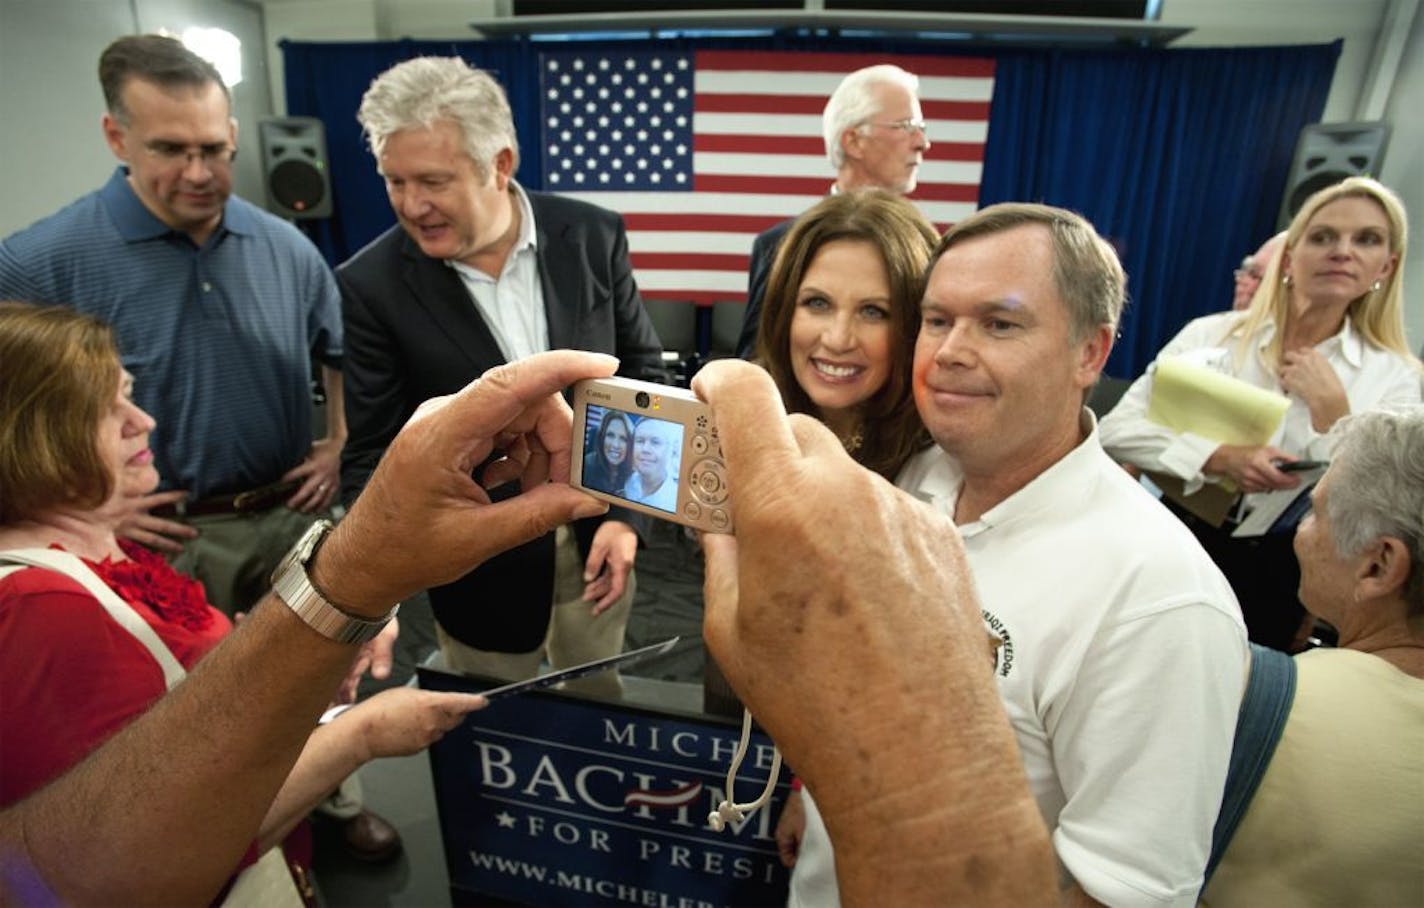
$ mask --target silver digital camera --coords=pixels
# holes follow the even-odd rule
[[[574,436],[570,484],[604,501],[707,532],[732,533],[733,524],[728,485],[718,435],[709,408],[688,390],[630,379],[584,379],[573,386]]]

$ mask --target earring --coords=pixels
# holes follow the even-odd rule
[[[1292,281],[1291,275],[1288,273],[1282,276],[1281,281],[1284,286],[1288,287],[1291,285]]]
[[[1370,288],[1371,292],[1379,292],[1382,288],[1382,282],[1380,279],[1376,279],[1373,283]]]

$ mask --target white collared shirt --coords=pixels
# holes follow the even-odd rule
[[[1207,479],[1201,470],[1220,442],[1190,433],[1178,433],[1147,419],[1153,380],[1152,367],[1136,380],[1101,425],[1102,446],[1116,459],[1152,471],[1167,473],[1185,480],[1187,493],[1195,492]],[[1344,386],[1352,413],[1378,408],[1420,402],[1421,374],[1407,357],[1369,345],[1346,318],[1340,332],[1315,346],[1326,358]],[[1193,320],[1161,350],[1158,357],[1178,356],[1268,390],[1284,394],[1276,372],[1268,366],[1263,354],[1275,335],[1274,323],[1267,323],[1243,345],[1235,333],[1244,315],[1227,311]],[[1315,432],[1306,401],[1295,395],[1287,395],[1291,403],[1270,444],[1302,458],[1328,460],[1336,439],[1333,433]]]
[[[668,474],[658,488],[649,494],[644,492],[642,476],[635,471],[630,475],[622,494],[632,501],[672,513],[677,513],[677,478]]]
[[[479,269],[452,260],[447,262],[460,277],[476,308],[508,362],[549,350],[548,324],[538,269],[536,232],[532,208],[522,188],[511,180],[511,188],[519,206],[521,220],[519,234],[497,280]]]
[[[1063,868],[1095,899],[1114,906],[1193,906],[1201,882],[1228,764],[1247,663],[1246,632],[1231,588],[1186,528],[1105,455],[1086,410],[1087,439],[1020,490],[960,529],[986,626],[1003,641],[994,671],[1030,784]],[[793,876],[790,906],[835,905],[834,869],[819,816],[809,820]],[[897,485],[951,517],[963,483],[958,466],[937,446],[911,459],[897,478]],[[807,797],[808,818],[816,810]]]

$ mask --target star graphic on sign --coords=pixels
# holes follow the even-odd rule
[[[514,828],[516,823],[516,818],[506,811],[502,811],[495,816],[500,828]]]

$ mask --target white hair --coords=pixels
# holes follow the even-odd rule
[[[844,162],[844,153],[841,144],[841,136],[848,128],[864,128],[866,123],[881,111],[881,102],[875,87],[882,85],[901,86],[913,96],[917,96],[919,81],[917,76],[891,64],[879,64],[852,72],[843,79],[831,96],[823,112],[823,134],[827,157],[833,169],[838,170]]]
[[[507,146],[514,154],[512,170],[518,170],[519,152],[511,109],[504,90],[492,76],[457,57],[420,57],[397,64],[375,78],[361,100],[357,115],[373,153],[379,158],[388,137],[399,131],[415,128],[431,128],[441,120],[450,121],[462,131],[465,149],[482,177],[488,177],[496,155]]]
[[[1424,611],[1424,406],[1413,406],[1390,411],[1370,411],[1346,417],[1335,430],[1342,435],[1333,453],[1325,509],[1329,522],[1331,538],[1339,555],[1353,557],[1381,537],[1395,537],[1405,544],[1412,562],[1404,591],[1412,615]]]

